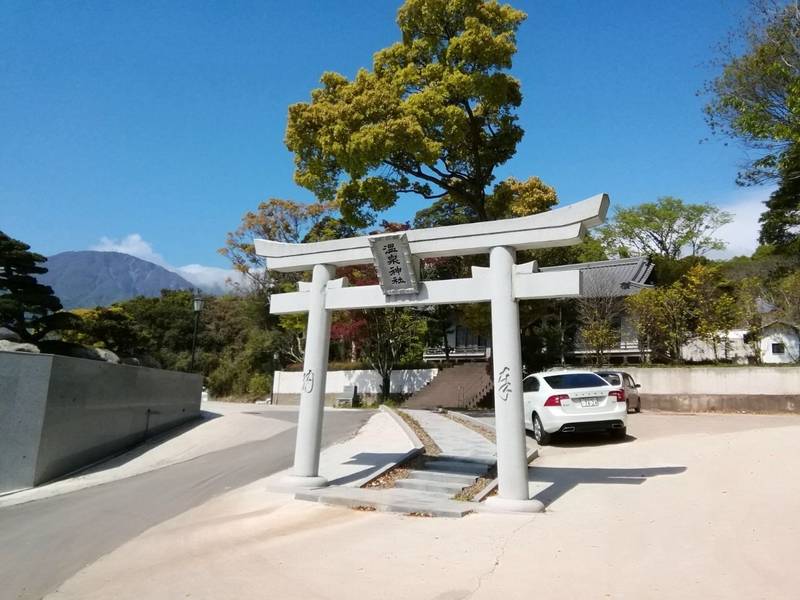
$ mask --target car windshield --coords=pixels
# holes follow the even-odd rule
[[[598,373],[602,378],[612,385],[620,385],[621,381],[619,375],[615,373]]]
[[[604,386],[609,384],[597,375],[590,373],[574,373],[566,374],[554,375],[543,377],[551,388],[556,389],[581,388]]]

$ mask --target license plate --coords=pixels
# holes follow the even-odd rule
[[[580,403],[582,407],[586,408],[591,407],[595,407],[599,405],[599,401],[596,399],[589,399],[585,400],[581,400]]]

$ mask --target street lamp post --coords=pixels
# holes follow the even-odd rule
[[[204,300],[198,289],[193,298],[194,326],[193,330],[192,347],[190,366],[190,372],[194,371],[196,348],[197,331],[198,329],[199,317],[204,305]]]

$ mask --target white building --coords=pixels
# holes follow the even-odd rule
[[[789,323],[777,320],[766,324],[761,329],[760,349],[762,362],[766,364],[784,364],[800,362],[800,329]]]
[[[775,320],[763,325],[759,331],[759,345],[761,362],[765,364],[791,364],[800,361],[800,331],[796,326],[783,321]],[[712,345],[705,341],[697,339],[690,341],[682,347],[682,358],[688,362],[700,362],[726,359],[741,364],[746,364],[755,362],[754,350],[747,340],[747,331],[742,329],[728,331],[727,338],[727,343],[723,342],[717,345],[716,356]]]

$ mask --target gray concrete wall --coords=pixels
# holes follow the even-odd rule
[[[52,355],[44,355],[4,352],[0,352],[0,493],[32,486],[34,478],[45,411],[52,359]]]
[[[790,395],[692,395],[648,394],[641,394],[642,410],[649,410],[679,412],[711,412],[732,413],[737,412],[771,414],[784,413],[800,413],[800,394]]]
[[[646,368],[624,367],[641,386],[642,408],[646,410],[658,410],[682,412],[738,412],[761,413],[800,413],[800,367],[755,367],[751,366],[721,367],[694,367],[658,367]]]
[[[630,373],[638,383],[642,384],[641,392],[647,394],[690,395],[800,395],[800,366],[772,367],[750,367],[746,366],[726,367],[663,367],[639,368],[627,366],[619,368]]]
[[[0,493],[35,485],[72,471],[137,443],[149,436],[199,416],[203,377],[198,375],[52,355],[0,352]]]

